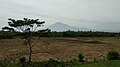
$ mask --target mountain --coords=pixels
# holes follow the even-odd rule
[[[51,26],[47,27],[53,31],[65,31],[69,30],[74,31],[79,31],[77,30],[82,31],[88,31],[90,30],[86,28],[82,28],[71,26],[68,25],[60,22],[57,22],[57,23],[50,25]]]

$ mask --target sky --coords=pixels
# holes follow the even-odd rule
[[[86,28],[94,30],[103,31],[111,31],[120,32],[120,0],[0,0],[0,28],[1,28],[7,25],[8,19],[9,18],[19,19],[26,18],[35,18],[33,19],[39,18],[40,20],[44,20],[46,21],[45,26],[48,26],[57,22],[61,22],[65,24],[82,28]]]

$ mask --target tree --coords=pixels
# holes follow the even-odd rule
[[[10,28],[6,26],[2,28],[2,31],[6,31],[6,30],[10,32],[14,32],[14,29],[12,28]]]
[[[37,37],[37,40],[34,36],[34,32],[36,32],[38,27],[44,26],[43,23],[44,25],[45,21],[39,21],[39,19],[32,19],[24,18],[23,20],[19,20],[11,19],[12,18],[8,19],[10,22],[8,22],[8,25],[15,30],[21,32],[22,34],[22,36],[24,40],[24,44],[28,46],[29,50],[29,62],[31,62],[32,54],[32,48],[36,45],[40,38],[40,36]],[[38,33],[40,33],[44,32],[47,30],[43,30]],[[33,39],[35,39],[34,43],[33,40]]]
[[[117,37],[119,40],[120,36],[120,33],[118,33]]]

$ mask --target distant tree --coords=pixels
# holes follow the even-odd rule
[[[8,24],[11,28],[10,29],[12,29],[16,30],[22,33],[22,36],[24,40],[25,38],[24,43],[24,44],[28,46],[29,50],[29,62],[31,62],[32,54],[32,48],[36,45],[40,38],[40,36],[37,37],[37,40],[34,36],[34,32],[36,32],[38,27],[44,26],[42,25],[46,22],[44,21],[39,21],[39,19],[32,19],[24,18],[23,20],[19,20],[11,19],[12,18],[8,19],[10,22],[8,22]],[[47,31],[45,30],[38,33],[44,32]],[[5,27],[2,29],[7,28],[9,29],[10,28],[7,27]],[[36,40],[33,42],[34,37]]]
[[[120,33],[118,33],[117,37],[119,40],[120,36]]]
[[[14,32],[14,29],[6,26],[2,28],[2,31],[5,31]]]

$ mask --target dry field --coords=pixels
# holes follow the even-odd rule
[[[88,61],[93,61],[94,59],[99,60],[105,60],[105,58],[106,54],[109,50],[114,49],[120,52],[120,39],[114,38],[105,37],[101,38],[103,37],[97,38],[99,37],[94,38],[86,37],[82,37],[80,38],[41,38],[40,42],[38,43],[37,44],[33,49],[32,60],[35,61],[44,61],[49,59],[50,58],[61,61],[65,61],[70,60],[77,58],[77,56],[79,53],[83,53],[85,57],[85,60]],[[27,46],[23,45],[23,40],[19,39],[1,39],[0,42],[0,58],[1,60],[5,60],[14,62],[17,61],[20,56],[26,56],[24,57],[28,58],[28,51]]]

